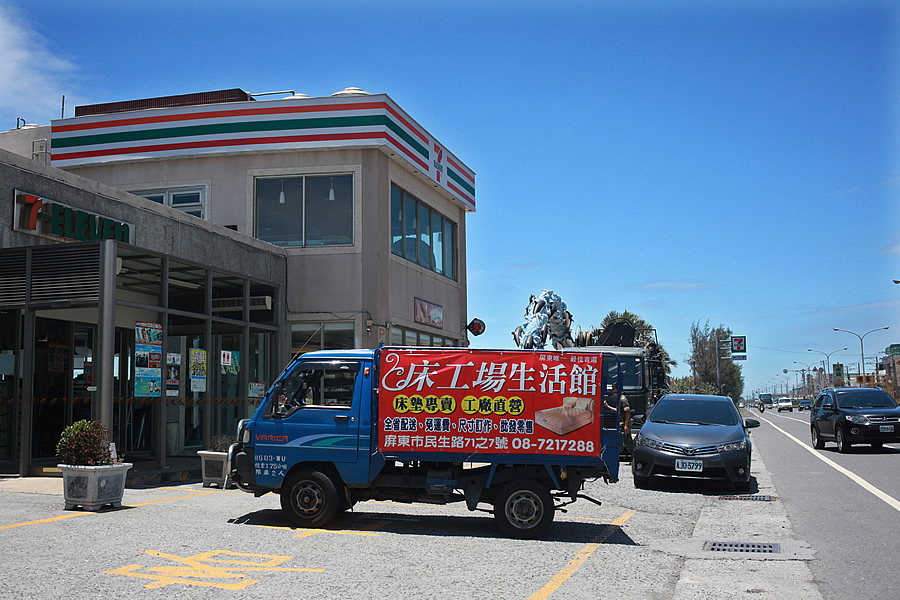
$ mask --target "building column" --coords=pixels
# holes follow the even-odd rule
[[[114,397],[114,379],[115,331],[116,255],[117,246],[115,240],[104,240],[100,247],[100,284],[98,310],[98,330],[97,357],[95,363],[95,382],[96,390],[94,398],[96,405],[96,414],[104,425],[112,431],[113,427]]]
[[[34,424],[33,413],[35,345],[35,324],[36,318],[34,310],[27,306],[24,312],[23,342],[24,346],[22,356],[22,375],[21,408],[19,459],[19,476],[28,476],[31,463],[33,430]],[[30,282],[30,252],[29,254],[26,282]]]

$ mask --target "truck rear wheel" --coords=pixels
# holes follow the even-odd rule
[[[328,523],[335,515],[339,508],[340,500],[335,484],[329,476],[318,470],[308,469],[295,472],[286,479],[281,490],[281,506],[289,520],[298,527],[321,527]]]
[[[494,513],[498,526],[503,533],[511,537],[522,539],[535,538],[543,534],[549,527],[553,520],[555,509],[553,499],[549,491],[546,487],[534,480],[518,480],[505,484],[499,492],[494,504]]]

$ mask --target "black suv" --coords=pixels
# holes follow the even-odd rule
[[[852,444],[868,443],[874,448],[879,448],[885,443],[900,443],[900,408],[895,400],[886,392],[878,388],[827,388],[822,390],[816,398],[810,416],[811,438],[812,446],[817,449],[822,449],[826,441],[835,441],[839,452],[844,453],[848,452]]]

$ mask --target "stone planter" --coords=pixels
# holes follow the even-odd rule
[[[103,505],[110,505],[115,508],[120,508],[124,492],[127,471],[132,467],[132,463],[119,463],[110,465],[89,466],[58,464],[63,476],[63,490],[66,510],[70,510],[80,506],[89,511],[98,511]]]
[[[201,458],[201,469],[202,473],[203,487],[209,487],[214,484],[223,489],[233,488],[235,485],[226,472],[227,452],[223,452],[204,450],[196,452]]]

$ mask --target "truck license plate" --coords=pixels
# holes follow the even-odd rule
[[[889,433],[894,431],[894,426],[892,425],[880,425],[879,428],[880,432],[882,432]]]
[[[675,459],[675,471],[702,472],[703,468],[703,462],[699,460],[695,460]]]

